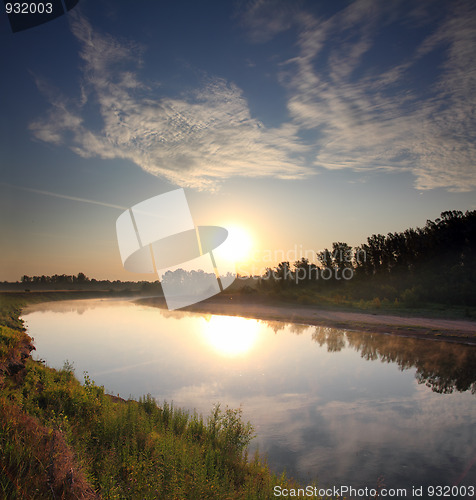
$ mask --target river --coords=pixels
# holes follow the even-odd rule
[[[168,311],[124,300],[97,299],[38,304],[25,310],[23,317],[36,347],[35,356],[60,369],[66,360],[73,364],[77,377],[82,380],[84,371],[110,394],[133,399],[146,394],[207,415],[215,404],[242,409],[244,418],[253,424],[256,434],[250,449],[267,455],[271,468],[276,471],[284,470],[305,485],[316,478],[320,486],[374,487],[379,483],[391,488],[436,485],[468,485],[476,483],[476,347],[450,343],[340,330],[329,328],[242,318]]]

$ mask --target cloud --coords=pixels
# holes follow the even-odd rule
[[[246,29],[248,37],[255,43],[264,43],[270,40],[278,34],[289,29],[294,25],[296,16],[299,11],[299,2],[290,2],[287,0],[252,0],[238,6],[237,12],[237,16],[240,20],[242,26]]]
[[[117,158],[130,160],[144,170],[181,186],[213,189],[223,180],[232,176],[268,176],[290,179],[304,178],[322,170],[350,169],[359,172],[378,170],[413,173],[417,190],[443,188],[455,191],[468,191],[476,188],[476,98],[475,94],[476,64],[472,51],[476,43],[476,9],[470,1],[461,0],[448,7],[431,1],[414,6],[404,1],[357,0],[330,14],[318,14],[319,5],[313,3],[272,0],[252,0],[237,14],[252,43],[269,44],[269,50],[273,51],[272,39],[283,32],[295,37],[295,56],[278,62],[277,70],[279,81],[286,90],[288,120],[275,127],[267,127],[251,114],[246,98],[238,86],[222,78],[205,78],[200,88],[172,97],[161,91],[160,82],[145,82],[142,76],[144,46],[100,33],[83,17],[73,12],[71,28],[80,45],[82,80],[78,99],[52,94],[40,80],[36,82],[49,98],[50,108],[46,115],[29,125],[37,140],[68,147],[82,157]],[[404,41],[407,34],[413,38],[411,44]],[[401,33],[400,40],[392,33]]]
[[[315,153],[313,165],[317,168],[334,169],[408,171],[414,173],[416,189],[446,188],[456,191],[466,191],[476,188],[476,119],[475,106],[476,62],[473,53],[476,42],[476,10],[471,2],[457,2],[446,11],[427,19],[427,9],[413,9],[403,2],[381,2],[374,0],[358,0],[329,17],[319,17],[302,9],[284,24],[279,24],[280,15],[275,19],[271,3],[262,0],[257,2],[261,15],[271,18],[268,34],[272,34],[278,25],[284,30],[296,25],[298,55],[281,63],[281,82],[288,92],[287,104],[292,124],[303,130],[315,130],[319,136],[313,147]],[[386,29],[400,31],[402,38],[405,29],[412,31],[413,36],[428,33],[411,50],[399,51],[399,60],[395,61],[392,46],[400,41],[386,37]],[[254,19],[250,27],[251,31],[265,21]],[[427,57],[441,58],[441,64],[427,62]],[[387,56],[378,58],[378,48],[387,52]]]
[[[130,160],[147,172],[167,179],[177,185],[198,188],[212,188],[223,179],[236,175],[253,177],[266,176],[295,179],[312,175],[313,169],[304,165],[300,158],[310,149],[297,136],[298,126],[291,124],[284,124],[277,128],[268,128],[251,116],[246,100],[238,86],[219,78],[209,78],[199,89],[177,98],[156,95],[160,89],[158,84],[147,85],[139,80],[143,48],[131,42],[119,41],[111,36],[98,33],[85,18],[76,14],[72,16],[72,32],[80,43],[83,79],[80,98],[75,101],[47,92],[51,107],[46,117],[31,123],[30,128],[36,138],[49,143],[66,145],[81,157],[118,158]],[[94,108],[98,111],[95,119],[90,119]],[[46,87],[38,81],[39,89]]]

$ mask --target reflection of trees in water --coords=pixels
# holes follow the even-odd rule
[[[286,323],[281,321],[272,321],[264,320],[266,321],[261,321],[276,334],[281,330],[290,325]]]
[[[309,325],[301,324],[294,324],[294,323],[288,325],[291,332],[297,335],[300,335],[309,329]]]
[[[332,328],[326,327],[316,327],[312,335],[312,339],[316,342],[321,346],[326,345],[329,352],[338,352],[346,347],[346,332],[343,330],[337,330]]]
[[[65,300],[53,301],[35,304],[30,304],[25,307],[22,314],[27,315],[32,313],[41,312],[41,313],[45,312],[59,314],[75,313],[79,315],[83,315],[86,312],[100,308],[104,308],[113,307],[117,308],[118,304],[117,300],[100,299],[94,298],[96,299],[85,299]]]
[[[170,310],[163,308],[158,308],[157,310],[161,316],[167,319],[171,318],[178,320],[185,318],[195,318],[199,316],[203,318],[208,322],[210,321],[213,316],[212,314],[196,313],[198,312],[179,310]]]
[[[434,392],[443,393],[461,392],[471,390],[471,394],[476,394],[476,347],[452,343],[400,337],[396,336],[358,332],[350,332],[322,327],[316,327],[311,338],[321,346],[327,345],[328,352],[337,352],[348,346],[360,353],[362,358],[373,361],[377,360],[388,363],[396,363],[401,371],[415,367],[417,382],[429,386]]]
[[[309,330],[311,328],[308,324],[288,323],[283,321],[275,320],[256,320],[270,329],[276,334],[280,331],[287,329],[289,331],[297,335],[300,335]]]

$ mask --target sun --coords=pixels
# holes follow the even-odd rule
[[[249,232],[241,226],[224,224],[224,226],[228,232],[228,238],[223,244],[223,251],[227,258],[236,262],[244,262],[248,260],[253,246],[253,240]]]

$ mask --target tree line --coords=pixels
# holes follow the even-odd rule
[[[62,284],[66,285],[75,284],[84,284],[90,282],[97,282],[97,280],[91,280],[83,273],[81,272],[76,275],[68,275],[64,274],[60,275],[56,274],[52,276],[48,276],[44,275],[40,276],[33,276],[23,275],[20,281],[24,284]]]
[[[363,299],[367,300],[376,299],[397,302],[401,301],[408,305],[418,305],[424,302],[476,305],[476,211],[445,211],[434,221],[428,220],[423,228],[411,228],[401,232],[371,235],[365,243],[354,248],[343,242],[334,242],[331,249],[316,252],[316,263],[304,257],[291,264],[287,261],[281,262],[274,268],[267,268],[260,281],[261,288],[274,290],[301,289],[305,288],[317,291],[330,291],[343,294],[353,300]]]
[[[13,283],[7,282],[0,283],[0,289],[7,290],[20,290],[24,291],[43,290],[88,290],[126,292],[157,293],[162,294],[162,289],[159,280],[153,282],[145,281],[140,281],[136,282],[132,281],[110,280],[98,280],[94,278],[89,278],[83,271],[75,275],[60,274],[50,275],[34,275],[36,276],[23,275],[19,281]]]
[[[363,301],[374,301],[377,306],[383,301],[410,306],[418,306],[424,303],[437,303],[470,306],[476,306],[476,211],[445,211],[434,221],[428,220],[423,228],[410,228],[401,232],[371,235],[364,244],[353,247],[344,242],[334,242],[331,248],[316,252],[315,262],[302,258],[292,263],[283,261],[273,268],[268,268],[258,281],[260,289],[266,291],[296,291],[332,295],[336,300]],[[128,282],[91,279],[81,272],[76,275],[31,276],[25,275],[15,285],[22,288],[74,289],[79,288],[161,292],[160,282]],[[184,276],[193,281],[194,276],[181,269],[164,277],[165,281],[175,282],[184,280]],[[4,282],[3,287],[13,285]]]

